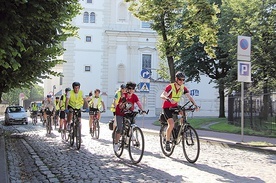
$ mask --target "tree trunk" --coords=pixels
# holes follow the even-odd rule
[[[174,60],[172,56],[167,56],[168,63],[170,75],[170,81],[173,83],[175,80],[175,73]]]
[[[225,94],[224,90],[225,86],[224,88],[224,83],[220,83],[219,86],[219,99],[220,103],[219,106],[220,104],[219,111],[219,118],[225,118],[225,100],[224,96]]]

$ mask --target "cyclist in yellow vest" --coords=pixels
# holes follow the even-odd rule
[[[66,88],[65,90],[65,94],[62,95],[60,99],[59,105],[60,111],[60,117],[59,115],[60,119],[59,131],[60,133],[63,128],[64,126],[64,130],[66,126],[65,113],[66,97],[68,92],[72,90],[70,88]]]
[[[117,104],[118,104],[121,97],[124,96],[124,95],[127,91],[126,86],[125,84],[121,84],[120,89],[116,91],[112,104],[110,109],[113,113],[113,117],[114,115],[115,117],[115,111]],[[117,124],[115,118],[114,116],[113,130],[116,128]]]
[[[38,106],[36,102],[34,102],[33,104],[32,102],[31,108],[31,112],[33,113],[31,113],[33,117],[37,116],[38,110]]]
[[[71,122],[72,117],[72,113],[69,113],[70,108],[71,109],[75,109],[79,110],[78,115],[79,120],[81,123],[81,110],[80,110],[83,106],[85,102],[86,106],[88,105],[85,97],[83,93],[84,92],[80,90],[80,83],[78,82],[74,82],[72,85],[73,90],[72,90],[67,94],[66,99],[65,111],[67,114],[67,121],[70,122]]]
[[[196,104],[195,100],[193,98],[189,93],[189,91],[185,86],[184,88],[185,75],[181,72],[177,72],[175,76],[175,82],[168,85],[166,87],[160,97],[164,100],[162,108],[163,108],[163,112],[166,119],[167,119],[168,127],[166,133],[166,150],[169,151],[171,150],[170,145],[170,139],[171,133],[174,127],[173,111],[169,110],[169,108],[177,107],[182,95],[185,94],[185,95],[193,104],[197,109],[198,110],[199,109]],[[180,115],[184,115],[182,114],[180,113]]]
[[[57,118],[57,122],[59,122],[59,117],[60,109],[59,105],[60,101],[59,97],[56,97],[55,99],[55,103],[54,101],[56,112],[55,110],[55,115]]]
[[[100,95],[99,97],[100,91],[101,90],[97,89],[94,92],[94,96],[91,97],[91,101],[90,99],[88,106],[89,104],[89,111],[95,111],[99,110],[100,111],[101,108],[103,108],[103,112],[105,112],[105,105],[101,97]],[[89,114],[90,118],[89,116],[89,121],[90,133],[92,133],[93,123],[93,117],[92,113]],[[100,119],[100,113],[99,111],[97,114],[97,119],[101,120]]]

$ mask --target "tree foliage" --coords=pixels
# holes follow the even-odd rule
[[[215,57],[213,58],[203,49],[204,45],[198,41],[198,36],[194,37],[194,44],[183,51],[180,58],[176,63],[177,69],[184,70],[186,75],[188,75],[188,80],[192,80],[199,81],[202,73],[210,77],[211,81],[215,82],[219,88],[220,108],[219,117],[225,117],[224,103],[225,91],[231,94],[233,90],[240,90],[239,82],[237,82],[237,35],[251,36],[252,40],[252,51],[251,56],[253,81],[257,84],[258,82],[260,86],[267,82],[275,87],[275,51],[276,47],[275,43],[276,39],[275,34],[276,27],[275,20],[275,3],[273,4],[271,0],[265,1],[255,1],[243,0],[239,1],[235,0],[223,0],[222,2],[218,1],[216,3],[220,5],[219,24],[220,28],[218,34],[218,46],[213,48],[215,51]],[[269,82],[263,78],[270,78]],[[260,87],[254,87],[259,90],[260,90]],[[184,46],[187,43],[183,42]]]
[[[43,87],[42,87],[38,85],[34,85],[33,87],[29,88],[16,88],[12,89],[8,92],[7,93],[3,93],[2,99],[10,105],[18,105],[19,103],[19,97],[20,93],[23,93],[24,95],[24,100],[28,100],[27,99],[32,101],[41,100],[43,99],[44,91]]]
[[[129,10],[138,18],[143,21],[148,21],[152,23],[151,28],[157,32],[159,36],[159,44],[158,48],[160,53],[161,59],[167,60],[170,73],[170,78],[173,83],[174,80],[175,71],[174,60],[179,57],[179,52],[186,47],[193,44],[193,37],[198,36],[200,42],[204,44],[204,50],[213,56],[213,51],[211,48],[217,44],[216,34],[218,29],[217,24],[217,19],[216,15],[218,12],[217,6],[209,3],[208,0],[126,0],[126,2],[130,2]],[[183,41],[187,41],[185,45],[181,44]]]
[[[59,73],[54,72],[51,70],[55,65],[64,62],[58,58],[63,54],[62,41],[65,41],[68,37],[75,36],[77,32],[77,28],[71,25],[71,21],[79,12],[81,8],[77,0],[49,0],[45,1],[41,0],[32,0],[28,1],[24,0],[10,0],[8,1],[1,1],[0,12],[0,31],[1,35],[0,44],[0,70],[1,74],[0,83],[0,99],[1,101],[2,94],[15,88],[30,87],[35,83],[39,82],[50,75],[58,75]]]

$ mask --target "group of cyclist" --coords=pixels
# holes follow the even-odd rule
[[[102,107],[104,113],[106,108],[104,103],[100,95],[101,90],[97,89],[93,92],[95,93],[90,92],[88,97],[85,97],[82,90],[80,90],[80,83],[75,81],[72,85],[72,91],[69,87],[65,89],[65,93],[61,96],[60,101],[58,97],[54,103],[52,100],[51,95],[47,95],[47,99],[45,100],[43,105],[44,115],[44,121],[46,118],[46,108],[53,112],[59,113],[59,132],[66,127],[66,121],[72,121],[72,113],[68,112],[72,109],[79,109],[78,117],[81,122],[81,109],[83,105],[88,106],[85,112],[98,111]],[[184,86],[185,76],[182,72],[177,72],[175,75],[175,82],[167,85],[164,90],[160,96],[160,98],[164,100],[162,107],[164,115],[168,123],[168,127],[166,133],[166,150],[170,152],[170,139],[171,133],[174,127],[173,111],[170,110],[170,108],[177,107],[183,93],[192,103],[196,107],[196,111],[200,110],[199,109],[195,101],[191,95],[189,94],[189,90]],[[113,100],[110,110],[113,111],[114,119],[113,130],[117,125],[117,129],[115,137],[115,144],[114,149],[115,151],[119,148],[116,145],[120,137],[122,130],[122,126],[124,114],[124,110],[129,110],[133,111],[135,103],[141,111],[144,111],[143,107],[138,97],[135,93],[136,83],[132,82],[127,82],[126,84],[122,84],[119,90],[116,91]],[[90,115],[89,122],[90,133],[92,132],[94,116]],[[97,118],[100,119],[100,112],[97,113]],[[33,108],[34,111],[38,109],[34,106]],[[67,115],[67,120],[66,120],[66,113]],[[180,113],[179,115],[184,115]]]

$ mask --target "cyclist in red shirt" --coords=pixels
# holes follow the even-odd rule
[[[171,150],[170,145],[170,139],[171,133],[174,127],[173,111],[168,108],[170,108],[177,107],[182,95],[185,94],[185,95],[193,104],[196,108],[197,111],[199,109],[196,104],[195,100],[193,98],[189,93],[189,91],[184,85],[185,77],[183,73],[181,72],[177,72],[175,76],[175,82],[168,85],[166,87],[160,97],[164,100],[163,107],[162,105],[164,115],[167,120],[168,126],[166,133],[166,151],[170,151]],[[180,115],[184,115],[181,112]]]
[[[117,152],[118,148],[118,144],[116,147],[116,142],[118,142],[120,135],[122,132],[123,123],[124,111],[127,110],[134,110],[134,107],[135,103],[136,103],[141,111],[143,111],[143,108],[141,103],[139,100],[138,96],[135,94],[134,95],[136,84],[137,83],[132,82],[128,82],[126,85],[127,92],[122,94],[122,96],[119,101],[115,111],[117,126],[117,128],[115,140],[115,149]]]

